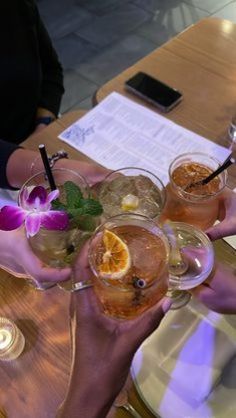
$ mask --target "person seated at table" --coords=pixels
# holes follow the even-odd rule
[[[171,300],[166,297],[153,307],[134,319],[124,320],[109,317],[102,313],[96,297],[92,288],[87,288],[72,294],[70,310],[72,340],[72,360],[70,378],[68,389],[64,402],[60,407],[56,416],[58,418],[76,418],[80,417],[93,418],[105,418],[115,399],[125,384],[134,354],[142,343],[158,326],[171,305]],[[86,280],[90,280],[91,272],[88,264],[87,255],[87,243],[80,253],[77,265],[78,271],[74,273]]]
[[[15,275],[21,277],[32,277],[39,283],[47,281],[57,282],[69,279],[71,272],[70,268],[60,269],[62,270],[47,267],[33,254],[24,233],[21,229],[10,231],[0,231],[0,266]],[[44,169],[39,152],[37,152],[21,148],[16,145],[0,140],[0,187],[5,188],[18,188],[33,174]],[[55,162],[55,168],[68,168],[79,172],[86,177],[91,185],[102,180],[109,171],[106,169],[95,164],[77,160],[72,160],[65,158],[61,158]],[[34,172],[32,174],[32,163]]]
[[[13,143],[19,143],[26,139],[29,135],[42,129],[57,117],[59,110],[62,96],[64,92],[62,68],[56,53],[46,29],[40,17],[37,6],[34,0],[9,0],[0,2],[0,27],[1,49],[0,86],[1,97],[0,110],[1,119],[0,128],[0,138]]]

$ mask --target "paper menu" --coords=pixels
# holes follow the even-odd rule
[[[112,169],[117,169],[130,166],[141,167],[149,170],[156,175],[166,184],[168,181],[168,168],[170,164],[177,155],[188,152],[201,152],[208,153],[223,162],[225,158],[229,155],[229,150],[210,141],[172,122],[166,118],[139,104],[115,92],[113,92],[94,108],[59,135],[59,138],[66,142],[94,160],[106,167]]]

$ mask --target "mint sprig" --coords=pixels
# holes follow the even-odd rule
[[[74,220],[76,224],[81,225],[83,222],[83,217],[92,216],[98,216],[102,214],[103,210],[102,206],[99,201],[91,198],[84,198],[81,190],[78,185],[70,181],[66,181],[64,185],[65,199],[67,203],[63,203],[58,199],[52,201],[52,208],[55,210],[63,210],[67,212],[70,218]],[[86,223],[89,221],[86,219]]]
[[[66,195],[66,196],[67,207],[74,208],[72,207],[76,207],[77,203],[83,198],[83,195],[81,191],[80,187],[71,181],[67,181],[66,183],[65,181],[64,187]]]

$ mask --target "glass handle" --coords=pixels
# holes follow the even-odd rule
[[[69,280],[62,282],[58,282],[57,285],[60,289],[71,292],[74,292],[82,290],[93,286],[93,284],[92,280],[86,280],[75,282],[74,277],[72,274],[72,278]]]
[[[130,403],[126,403],[128,404],[121,405],[121,407],[130,413],[132,417],[137,418],[142,418],[142,417],[134,408]]]
[[[73,288],[72,291],[77,291],[85,289],[89,287],[92,287],[93,285],[93,284],[91,280],[88,280],[84,281],[80,281],[73,284]]]

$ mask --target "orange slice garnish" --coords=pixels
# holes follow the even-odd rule
[[[129,269],[131,264],[131,260],[128,247],[121,239],[121,238],[114,233],[106,229],[103,234],[103,242],[105,249],[102,259],[102,261],[98,268],[100,273],[101,277],[105,278],[114,279],[120,279],[126,274]]]

